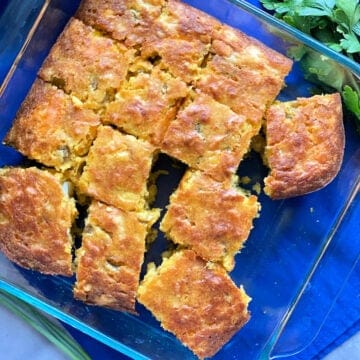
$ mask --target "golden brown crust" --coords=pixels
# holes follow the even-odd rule
[[[190,41],[199,40],[204,44],[208,44],[211,42],[213,33],[220,25],[219,21],[207,14],[178,0],[168,0],[163,8],[160,16],[156,20],[155,27],[156,25],[156,33],[159,38],[182,38]]]
[[[267,142],[265,153],[270,170],[270,174],[265,180],[265,192],[274,199],[278,199],[302,195],[320,189],[333,180],[340,168],[342,162],[345,140],[342,113],[341,99],[339,93],[329,95],[317,95],[310,98],[300,98],[294,101],[282,103],[278,102],[269,108],[266,115],[266,129]]]
[[[87,303],[107,307],[118,310],[135,312],[135,297],[139,282],[139,277],[145,249],[145,239],[148,231],[157,219],[159,214],[156,210],[139,213],[126,212],[99,202],[94,201],[90,206],[88,216],[82,238],[82,246],[77,251],[77,268],[76,273],[77,279],[74,290],[75,297]]]
[[[213,41],[208,61],[201,74],[196,86],[206,93],[212,96],[218,101],[228,106],[235,112],[248,118],[256,123],[260,122],[264,113],[266,106],[274,100],[283,86],[285,77],[291,69],[292,61],[284,56],[266,47],[255,39],[248,36],[241,32],[226,25],[221,25],[212,32]]]
[[[176,253],[169,258],[164,260],[161,266],[156,270],[149,270],[139,288],[138,295],[138,301],[148,308],[161,323],[163,328],[173,333],[200,358],[211,357],[248,321],[250,317],[247,306],[250,299],[241,287],[237,288],[224,269],[219,265],[207,263],[190,250],[184,250]]]
[[[210,261],[220,261],[230,272],[234,265],[234,256],[240,250],[247,239],[253,224],[253,219],[257,216],[260,206],[255,195],[247,196],[229,180],[222,182],[215,181],[198,171],[189,170],[184,176],[177,190],[171,195],[168,209],[161,223],[160,228],[174,242],[190,248],[203,258]]]
[[[93,144],[88,155],[84,171],[79,180],[78,187],[80,192],[108,204],[124,210],[142,210],[146,205],[146,199],[148,195],[147,182],[150,173],[154,151],[154,147],[149,144],[130,135],[125,135],[114,129],[108,126],[100,126],[98,130],[98,135]]]
[[[178,78],[189,84],[193,84],[199,75],[203,62],[209,51],[210,45],[204,44],[200,40],[196,39],[189,40],[185,38],[163,38],[159,39],[154,39],[148,42],[143,45],[141,55],[146,59],[157,59],[162,69],[171,73],[173,76]]]
[[[100,123],[99,117],[91,111],[84,108],[73,103],[71,98],[55,87],[42,81],[38,78],[34,83],[28,95],[20,108],[13,126],[5,138],[5,143],[14,147],[24,155],[48,166],[54,167],[60,170],[64,170],[76,166],[87,153],[92,142],[96,135],[97,127]]]
[[[25,268],[36,270],[48,274],[54,274],[68,276],[72,276],[72,239],[70,230],[77,213],[73,199],[69,199],[63,192],[61,185],[57,178],[48,172],[33,168],[5,168],[0,170],[0,249],[10,260]]]
[[[133,60],[135,49],[129,49],[123,45],[103,36],[91,27],[85,25],[80,21],[76,19],[71,19],[66,27],[51,50],[40,70],[39,76],[46,81],[54,84],[63,89],[67,93],[77,98],[89,108],[98,109],[102,107],[105,102],[110,101],[121,86],[126,77],[129,65]]]
[[[115,125],[128,133],[150,142],[155,146],[159,146],[163,138],[165,132],[169,124],[175,117],[179,104],[188,92],[185,83],[173,77],[169,74],[161,70],[157,67],[153,67],[151,63],[140,61],[130,69],[134,71],[117,95],[114,101],[109,103],[103,116],[103,122]]]
[[[179,112],[176,119],[172,121],[165,135],[161,150],[166,153],[182,161],[191,167],[202,170],[218,180],[226,179],[230,175],[235,173],[240,162],[249,148],[251,139],[260,130],[260,124],[256,125],[233,112],[228,107],[217,102],[210,97],[201,93],[196,93],[192,101],[188,101]]]
[[[107,0],[99,2],[98,0],[87,0],[82,2],[75,16],[83,21],[87,24],[106,33],[111,35],[114,39],[125,42],[129,46],[137,46],[142,44],[148,40],[154,33],[152,29],[155,19],[159,16],[166,1],[164,0]]]

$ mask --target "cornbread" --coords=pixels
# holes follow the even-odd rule
[[[74,290],[74,297],[90,304],[108,307],[112,309],[135,312],[135,298],[139,280],[140,272],[145,250],[145,240],[147,233],[159,216],[159,210],[145,211],[137,213],[124,211],[93,200],[89,210],[82,238],[82,247],[76,251],[77,265],[76,275],[77,279]]]
[[[71,19],[66,27],[51,50],[38,75],[46,81],[53,83],[78,100],[84,103],[88,107],[97,110],[113,98],[125,79],[127,74],[129,65],[133,60],[135,49],[129,49],[122,44],[113,41],[92,28],[83,24],[82,22],[76,19]]]
[[[174,242],[190,248],[207,261],[221,262],[228,271],[232,270],[234,266],[234,255],[240,250],[247,239],[253,224],[253,219],[257,216],[260,206],[255,195],[248,196],[239,188],[234,185],[236,178],[221,182],[217,182],[199,171],[187,170],[178,188],[171,196],[167,211],[161,223],[160,228]]]
[[[72,237],[70,232],[72,224],[77,214],[74,201],[64,194],[60,180],[48,172],[32,167],[27,169],[17,168],[0,168],[0,249],[10,260],[23,267],[48,274],[72,276]]]
[[[100,2],[96,0],[86,0],[81,3],[75,16],[87,24],[109,35],[115,39],[124,42],[127,46],[134,47],[138,47],[147,41],[150,37],[154,35],[153,26],[154,21],[161,13],[163,7],[166,3],[166,0],[105,0]]]
[[[158,18],[154,21],[153,28],[154,35],[145,42],[142,47],[141,55],[146,58],[151,57],[158,59],[160,66],[189,84],[193,84],[198,76],[202,66],[204,66],[211,46],[211,35],[215,28],[219,27],[220,23],[213,18],[204,13],[181,2],[177,1],[169,0],[163,8],[162,12]]]
[[[226,106],[217,102],[210,97],[202,93],[196,93],[193,100],[188,102],[179,112],[175,120],[171,122],[165,135],[161,148],[162,151],[182,161],[191,167],[202,170],[218,180],[226,179],[236,172],[238,166],[244,155],[249,150],[251,138],[258,132],[259,128],[253,126],[253,124],[244,117],[236,114]]]
[[[155,59],[163,70],[167,72],[189,84],[193,84],[199,73],[204,60],[208,53],[210,46],[203,43],[199,40],[195,39],[191,41],[180,38],[176,39],[168,38],[156,39],[144,44],[142,48],[142,56],[146,59]]]
[[[146,206],[148,193],[147,186],[147,181],[151,169],[154,152],[154,147],[148,143],[132,136],[124,134],[108,126],[100,126],[98,130],[98,134],[88,154],[85,167],[78,183],[78,191],[95,199],[124,210],[133,211],[143,210]]]
[[[163,71],[149,62],[138,61],[132,68],[131,75],[123,87],[116,95],[115,99],[107,105],[106,109],[103,116],[103,122],[115,125],[128,133],[150,142],[154,145],[158,147],[170,122],[175,118],[179,104],[186,95],[188,91],[185,83],[173,77],[168,73]]]
[[[14,147],[24,155],[41,163],[47,166],[54,167],[61,171],[71,168],[77,167],[89,150],[91,144],[96,135],[97,128],[100,123],[99,117],[91,111],[72,101],[71,97],[67,95],[62,91],[51,85],[37,79],[34,83],[31,89],[17,114],[15,121],[5,139],[5,143]]]
[[[332,181],[339,171],[343,157],[345,140],[342,116],[341,96],[337,94],[317,95],[310,98],[299,98],[294,101],[273,104],[268,110],[266,116],[266,136],[267,142],[265,150],[265,154],[271,174],[265,179],[265,186],[264,190],[272,199],[279,199],[302,195],[320,189]]]
[[[241,286],[239,289],[220,265],[208,263],[199,257],[191,250],[178,251],[166,260],[156,269],[152,267],[148,271],[138,290],[138,301],[151,311],[154,316],[160,321],[163,328],[173,333],[181,342],[187,346],[200,358],[211,357],[248,321],[250,317],[247,307],[250,300]]]
[[[216,100],[230,107],[234,112],[245,117],[253,122],[255,128],[259,129],[265,109],[276,97],[284,85],[284,79],[292,67],[292,61],[280,54],[268,48],[256,40],[226,25],[222,25],[213,31],[212,35],[213,39],[210,54],[207,60],[207,65],[203,69],[196,86],[204,92],[210,95]]]

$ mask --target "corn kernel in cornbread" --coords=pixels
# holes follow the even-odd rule
[[[320,189],[332,181],[339,171],[343,158],[345,139],[342,117],[342,108],[340,95],[336,93],[327,95],[317,95],[310,98],[299,98],[293,101],[273,104],[268,110],[266,116],[266,133],[267,143],[265,149],[265,156],[271,173],[265,180],[265,186],[264,190],[271,198],[278,199],[302,195]]]
[[[127,212],[99,202],[95,201],[90,206],[82,238],[82,246],[77,251],[77,268],[76,273],[77,279],[74,290],[75,297],[87,303],[107,307],[118,310],[135,312],[135,299],[139,281],[140,272],[145,250],[145,239],[148,232],[159,216],[158,210],[145,210],[141,212]]]
[[[120,88],[127,75],[129,65],[133,60],[135,50],[126,47],[102,35],[91,27],[85,25],[80,21],[76,19],[71,19],[67,26],[52,48],[39,73],[39,76],[46,81],[54,84],[82,102],[88,107],[95,109],[101,108],[105,102],[111,101],[115,95],[116,91]]]
[[[226,25],[220,27],[213,32],[213,40],[207,64],[195,85],[204,92],[210,95],[219,102],[229,106],[235,112],[253,121],[255,126],[261,122],[265,109],[276,97],[284,85],[284,79],[290,70],[292,64],[291,60],[265,46],[254,39]]]
[[[82,20],[85,23],[110,35],[115,39],[124,42],[129,46],[137,46],[142,44],[155,34],[152,29],[155,19],[159,16],[166,1],[164,0],[106,0],[100,2],[96,0],[83,0],[75,16]]]
[[[226,106],[221,104],[214,100],[210,96],[200,93],[196,93],[193,100],[189,100],[185,105],[178,113],[176,119],[172,121],[165,135],[161,150],[171,156],[180,160],[193,168],[199,169],[206,172],[218,180],[221,180],[236,172],[237,168],[245,153],[248,151],[252,137],[259,131],[259,127],[254,127],[252,123],[242,116],[238,115]]]
[[[130,135],[126,135],[108,126],[100,126],[98,130],[98,135],[89,151],[85,167],[78,184],[78,190],[82,193],[103,202],[114,206],[124,210],[141,210],[146,206],[148,193],[147,186],[147,181],[151,169],[154,152],[153,146],[146,142],[138,139]]]
[[[235,179],[218,182],[199,171],[188,170],[181,181],[179,187],[171,196],[167,211],[161,223],[160,228],[174,242],[190,248],[206,260],[220,262],[230,271],[234,265],[234,256],[241,248],[248,237],[253,225],[253,219],[257,216],[260,206],[255,195],[247,196],[231,182]]]
[[[10,260],[23,267],[47,274],[54,274],[68,276],[72,276],[72,237],[70,231],[77,214],[74,200],[69,198],[63,191],[61,182],[58,178],[48,172],[31,167],[26,169],[20,168],[6,168],[0,169],[0,249]]]
[[[100,123],[99,117],[91,111],[72,101],[71,97],[67,95],[56,87],[37,79],[29,92],[18,113],[13,126],[5,138],[5,143],[14,147],[24,155],[45,165],[63,171],[70,168],[76,168],[81,161],[83,156],[87,154],[92,142],[96,135],[97,129]]]
[[[103,118],[103,122],[115,125],[120,128],[125,132],[146,140],[157,146],[159,145],[169,124],[175,117],[179,103],[186,95],[188,91],[185,83],[173,77],[168,73],[163,71],[158,67],[154,67],[148,62],[139,62],[134,69],[134,73],[116,96],[115,100],[107,105]]]
[[[238,288],[220,265],[208,263],[199,257],[191,250],[178,251],[163,262],[157,269],[150,268],[139,288],[138,295],[138,301],[151,311],[154,316],[160,321],[163,328],[173,333],[183,343],[187,346],[200,358],[211,357],[248,321],[250,317],[247,307],[250,300],[242,287]]]

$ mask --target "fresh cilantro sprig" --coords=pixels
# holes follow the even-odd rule
[[[283,20],[292,26],[313,37],[335,51],[343,54],[353,60],[360,63],[360,5],[358,0],[261,0],[261,2],[266,9],[274,12],[275,16]],[[301,61],[306,77],[321,84],[326,89],[335,89],[341,93],[346,108],[355,115],[359,132],[360,130],[360,90],[359,85],[352,74],[345,71],[333,61],[325,57],[320,57],[316,55],[309,49],[303,46],[295,46],[290,49],[289,55],[296,59]]]

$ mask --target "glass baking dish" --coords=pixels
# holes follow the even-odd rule
[[[299,351],[311,341],[315,334],[314,330],[308,331],[306,320],[312,321],[311,330],[320,326],[347,276],[358,257],[360,246],[358,217],[360,213],[359,189],[360,185],[360,136],[356,131],[353,119],[345,113],[344,121],[346,129],[346,150],[342,167],[336,179],[323,190],[301,197],[274,202],[261,193],[260,198],[262,209],[244,249],[236,258],[236,266],[231,275],[236,284],[243,284],[247,292],[252,298],[250,309],[252,317],[249,323],[227,343],[213,359],[269,359],[292,354]],[[192,353],[170,334],[164,331],[147,310],[137,304],[138,316],[86,305],[73,299],[72,292],[74,278],[52,277],[19,268],[0,254],[0,287],[53,316],[69,324],[134,359],[194,359]],[[0,91],[0,138],[2,139],[10,128],[16,112],[31,86],[41,65],[53,43],[77,8],[79,1],[60,0],[25,2],[10,0],[0,7],[0,29],[7,29],[12,25],[15,36],[0,36],[1,87]],[[306,45],[313,55],[336,63],[339,70],[355,81],[359,81],[360,65],[334,52],[259,10],[247,2],[232,0],[187,0],[186,2],[251,35],[285,55],[289,47],[299,44]],[[326,279],[326,268],[338,257],[345,259],[341,274],[331,283],[328,299],[316,316],[311,314],[312,302],[317,300],[310,286],[316,277]],[[162,169],[171,169],[171,177],[160,176],[157,184],[159,193],[155,206],[163,207],[167,204],[169,195],[185,169],[174,168],[167,157],[161,156],[155,167]],[[300,96],[310,96],[315,85],[305,81],[300,65],[295,63],[292,71],[286,80],[287,85],[278,98],[282,100],[290,100]],[[252,184],[262,181],[266,172],[258,156],[252,152],[239,167],[239,174],[251,176]],[[15,150],[0,145],[0,166],[17,165],[25,161]],[[161,235],[146,256],[146,262],[159,260],[159,255],[166,245]],[[16,14],[24,17],[14,22],[9,14]],[[19,2],[23,8],[19,15],[16,11]],[[13,26],[21,22],[22,26]]]

